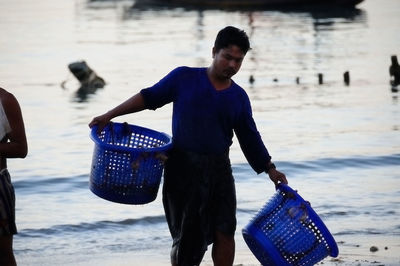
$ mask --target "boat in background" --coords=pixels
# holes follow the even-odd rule
[[[292,7],[317,6],[347,7],[354,7],[365,0],[141,0],[141,2],[145,2],[148,4],[152,4],[170,6],[198,7],[211,8],[263,8],[286,7]]]

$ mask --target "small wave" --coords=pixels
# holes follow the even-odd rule
[[[27,181],[26,179],[13,181],[14,188],[18,191],[25,194],[34,193],[42,193],[67,192],[73,189],[88,189],[88,175],[77,175],[79,176],[65,177],[59,177],[43,178],[33,177]]]
[[[357,213],[359,212],[351,211],[332,211],[330,212],[321,213],[320,216],[323,217],[327,217],[344,216],[351,216],[359,214]]]
[[[324,158],[307,161],[280,161],[276,162],[279,168],[286,172],[286,171],[290,170],[290,172],[317,171],[321,172],[325,171],[356,167],[361,168],[385,166],[400,166],[400,154],[392,154],[394,155],[374,156],[359,156],[339,158]],[[14,180],[13,183],[16,190],[24,194],[37,193],[43,193],[66,192],[78,189],[87,189],[89,185],[89,174],[84,174],[80,175],[67,177],[53,177],[47,178],[33,177],[30,179],[18,180]],[[252,170],[248,164],[233,164],[233,170],[238,181],[244,181]]]
[[[259,211],[259,209],[251,208],[237,208],[236,213],[237,211],[237,215],[241,215],[238,213],[242,213],[254,215]]]
[[[400,154],[391,154],[393,155],[371,156],[366,156],[362,155],[358,156],[335,158],[321,158],[313,160],[303,161],[276,161],[275,164],[284,172],[289,172],[293,173],[298,172],[307,172],[311,171],[316,172],[321,172],[335,170],[342,170],[346,168],[366,168],[379,167],[396,166],[400,166]],[[240,181],[247,176],[251,168],[245,163],[240,163],[232,166],[235,175],[237,180]]]
[[[390,228],[381,229],[377,227],[378,228],[366,228],[358,230],[346,230],[335,233],[335,235],[341,236],[350,235],[358,235],[356,236],[363,235],[389,235],[391,236],[396,235],[400,235],[399,227],[398,226]]]
[[[166,223],[164,214],[159,216],[150,216],[137,219],[128,219],[117,221],[111,221],[107,220],[103,221],[99,221],[92,223],[69,224],[59,225],[55,225],[49,228],[31,229],[24,229],[18,232],[20,237],[39,237],[55,235],[62,234],[70,234],[101,230],[126,230],[126,226],[131,226],[143,224],[145,225],[152,224],[152,225],[157,224]]]
[[[338,158],[322,158],[314,160],[308,161],[287,162],[285,161],[277,162],[280,168],[284,168],[293,170],[298,171],[307,171],[311,170],[316,171],[323,171],[335,169],[335,170],[349,168],[369,168],[373,167],[396,166],[400,166],[400,154],[392,154],[394,155],[371,156],[358,156]]]
[[[383,234],[383,232],[379,232],[375,230],[347,230],[345,231],[341,231],[336,233],[335,235],[339,235],[337,236],[344,235],[378,235]]]

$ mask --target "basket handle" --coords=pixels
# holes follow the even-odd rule
[[[122,130],[124,135],[131,135],[132,133],[132,129],[127,122],[124,122],[123,124],[123,128]]]
[[[110,138],[112,142],[111,144],[114,145],[115,141],[114,134],[114,127],[113,129],[114,125],[113,122],[110,121],[107,125],[108,129],[109,129],[108,131],[111,136],[111,138]]]

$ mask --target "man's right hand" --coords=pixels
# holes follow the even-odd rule
[[[100,133],[107,124],[110,123],[111,117],[108,113],[105,113],[105,114],[95,117],[92,120],[88,125],[91,129],[94,125],[97,125],[97,133]]]

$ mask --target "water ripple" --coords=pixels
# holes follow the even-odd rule
[[[365,228],[367,229],[357,230],[346,230],[335,233],[336,236],[349,235],[400,235],[400,233],[397,229],[397,231],[392,231],[385,229],[379,230],[381,229],[375,228]]]
[[[275,164],[284,172],[298,173],[311,172],[324,172],[334,170],[343,170],[347,168],[355,168],[362,169],[379,167],[400,166],[400,154],[394,154],[390,155],[370,156],[353,156],[349,157],[327,158],[318,158],[314,160],[298,161],[276,161]],[[249,176],[249,170],[250,168],[247,163],[242,163],[233,165],[234,174],[241,177],[236,180],[240,181],[244,177]]]
[[[26,194],[35,193],[52,193],[67,192],[73,189],[83,189],[81,188],[87,189],[88,185],[88,175],[77,175],[79,176],[65,177],[60,177],[40,178],[32,177],[31,179],[17,180],[13,182],[15,188],[18,192]]]

